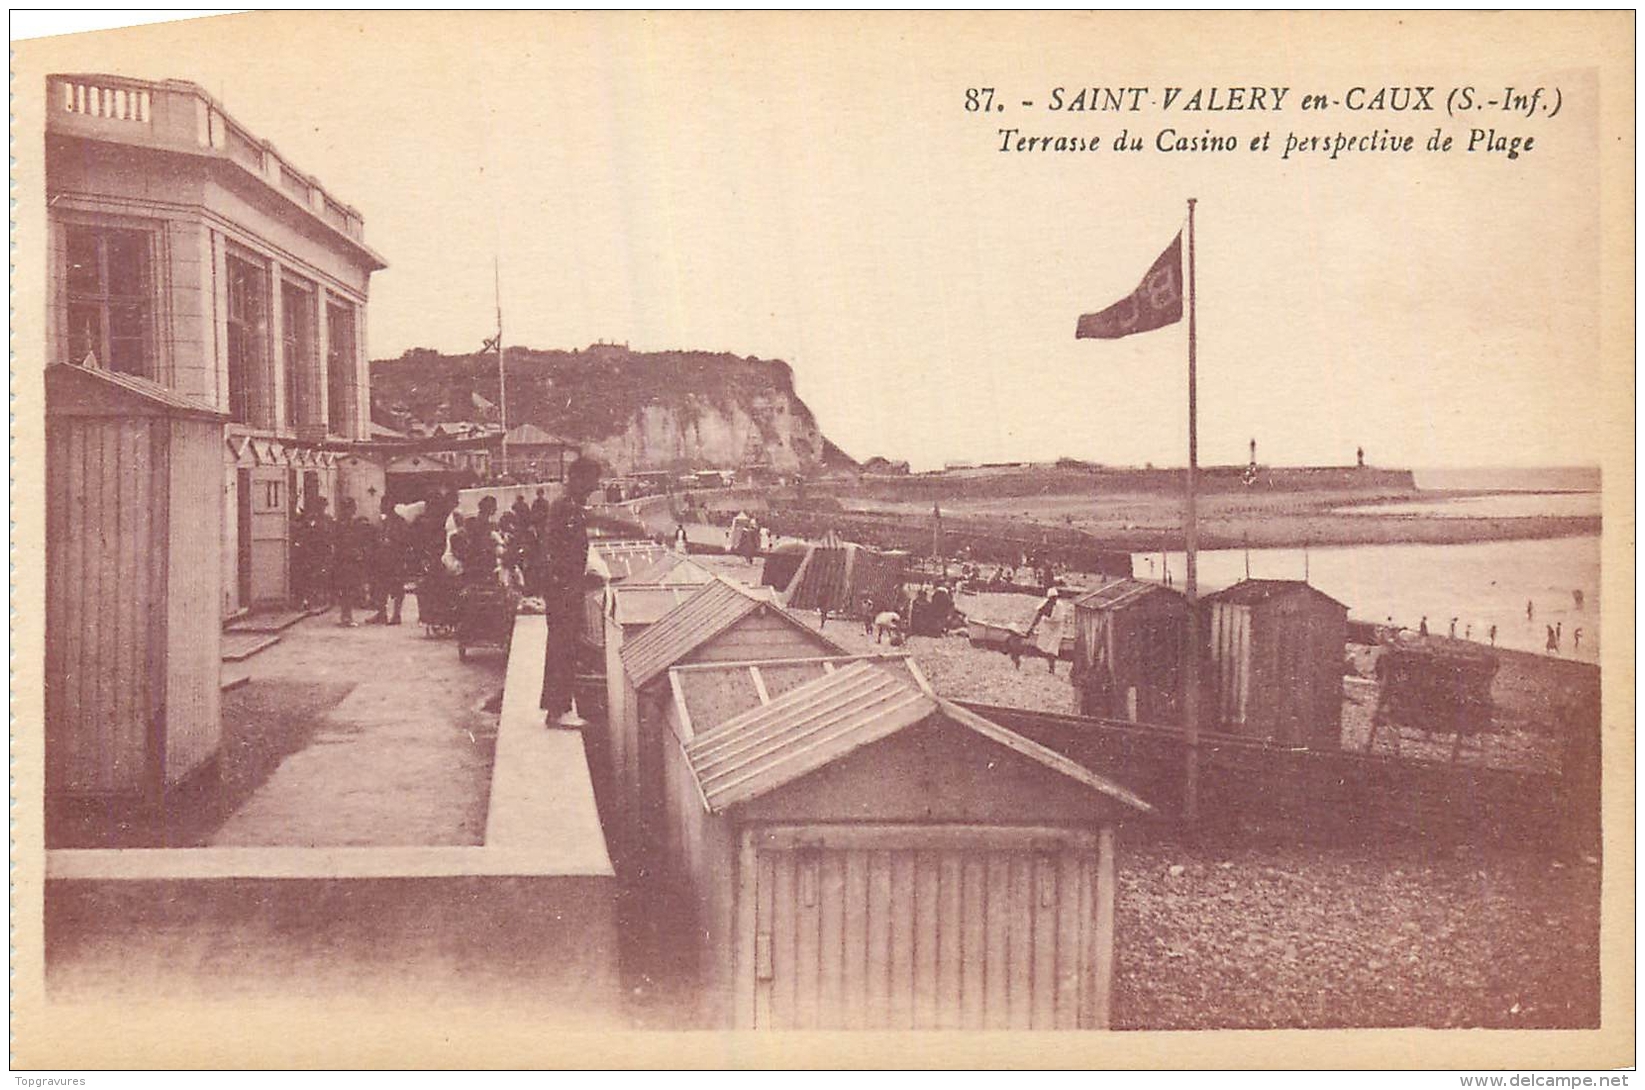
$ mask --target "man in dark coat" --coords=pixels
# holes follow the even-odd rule
[[[340,624],[346,627],[356,627],[352,612],[354,607],[361,604],[366,585],[368,564],[374,549],[375,530],[365,519],[358,516],[356,501],[349,496],[341,501],[334,533],[334,589],[340,604]]]
[[[463,566],[462,578],[467,585],[495,585],[498,563],[497,527],[494,521],[498,501],[492,496],[483,496],[480,502],[479,514],[463,523],[464,542],[458,557]]]
[[[406,585],[414,565],[410,526],[395,510],[391,501],[385,496],[381,504],[382,518],[374,544],[370,573],[373,604],[377,610],[369,623],[395,625],[401,624]],[[392,618],[387,610],[391,602],[393,607]]]
[[[295,528],[292,554],[294,592],[303,609],[326,605],[330,597],[333,533],[332,520],[326,512],[327,500],[322,496],[315,496],[304,508]]]
[[[575,657],[581,617],[588,546],[586,500],[598,485],[600,470],[597,461],[580,458],[568,468],[563,495],[551,503],[540,538],[539,580],[547,623],[543,684],[540,704],[548,725],[570,725],[575,674]]]

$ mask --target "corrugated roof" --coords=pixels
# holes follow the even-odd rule
[[[626,669],[635,686],[643,686],[693,650],[757,610],[768,610],[814,638],[823,646],[844,654],[844,649],[780,607],[764,595],[721,577],[717,577],[621,648],[621,655]]]
[[[1304,581],[1263,579],[1246,579],[1220,591],[1205,596],[1203,600],[1243,605],[1262,603],[1287,595],[1303,593],[1323,599],[1346,610],[1345,605]]]
[[[759,796],[822,767],[862,747],[920,722],[939,709],[936,698],[882,667],[857,662],[793,690],[769,704],[761,706],[695,738],[685,749],[709,810],[715,812]]]
[[[96,367],[59,363],[47,367],[48,380],[58,383],[81,382],[101,386],[112,392],[133,396],[172,413],[226,420],[228,415],[210,405],[146,378]]]
[[[936,695],[910,665],[906,673],[895,666],[861,661],[839,668],[696,736],[683,746],[708,811],[717,812],[765,794],[937,714],[996,743],[1125,804],[1147,812],[1149,805],[1122,787],[1051,750]]]
[[[690,730],[682,737],[689,737],[698,732],[712,730],[736,716],[769,703],[794,689],[856,662],[879,662],[893,665],[908,661],[907,651],[888,653],[765,660],[756,662],[714,662],[677,665],[669,670],[676,705],[680,714],[670,721]]]
[[[703,585],[715,578],[715,572],[706,566],[676,551],[668,551],[647,565],[630,571],[627,580],[634,583]]]
[[[691,585],[645,585],[625,582],[613,585],[607,589],[610,596],[608,608],[619,625],[652,625],[677,606],[682,604],[697,592],[698,587]]]
[[[1074,603],[1077,608],[1118,610],[1136,604],[1155,592],[1172,595],[1180,599],[1180,593],[1161,584],[1128,579],[1111,582],[1075,599]]]

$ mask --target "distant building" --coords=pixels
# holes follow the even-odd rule
[[[534,424],[526,423],[510,429],[506,436],[506,459],[500,463],[500,472],[524,479],[563,481],[565,466],[578,455],[579,445],[571,441],[553,436]]]
[[[312,497],[352,495],[365,507],[382,489],[382,466],[364,460],[348,471],[337,465],[336,441],[369,439],[369,380],[364,323],[370,276],[386,264],[364,241],[362,216],[238,123],[199,86],[178,80],[146,81],[108,75],[58,75],[47,78],[46,166],[49,276],[46,362],[84,362],[148,380],[225,414],[224,479],[219,512],[223,572],[218,608],[225,617],[250,606],[283,603],[290,595],[289,540],[293,514]]]

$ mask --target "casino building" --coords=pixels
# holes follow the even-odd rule
[[[220,524],[221,576],[216,596],[218,617],[285,603],[290,596],[290,530],[294,515],[311,496],[355,496],[363,513],[373,514],[384,485],[382,459],[344,449],[348,441],[368,441],[370,398],[365,314],[370,278],[386,264],[365,242],[362,215],[238,122],[198,85],[178,80],[151,81],[90,74],[49,76],[46,132],[49,286],[46,364],[94,367],[156,386],[223,415],[220,496],[212,509],[170,514]]]

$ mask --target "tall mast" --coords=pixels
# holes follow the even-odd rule
[[[1200,619],[1197,600],[1197,357],[1195,237],[1195,198],[1189,198],[1188,206],[1187,300],[1188,304],[1188,462],[1186,478],[1185,528],[1186,579],[1185,594],[1189,612],[1189,645],[1186,663],[1186,691],[1184,704],[1187,747],[1185,769],[1183,807],[1184,822],[1191,827],[1197,825],[1199,805],[1200,723]]]
[[[501,472],[506,474],[509,468],[508,457],[508,426],[506,390],[506,375],[504,354],[502,314],[500,302],[500,257],[494,255],[494,288],[496,307],[496,343],[499,386],[499,412],[502,431],[501,442]]]

